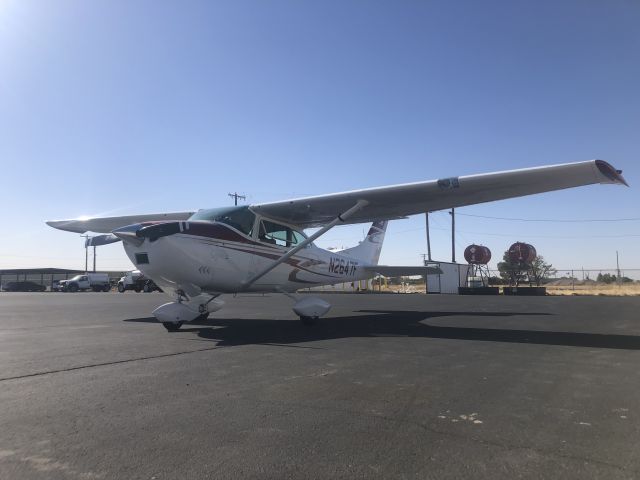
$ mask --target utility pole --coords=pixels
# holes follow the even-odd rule
[[[617,274],[617,283],[620,284],[621,282],[621,277],[619,263],[619,255],[617,249],[616,251],[616,256]]]
[[[228,193],[228,196],[234,198],[234,205],[237,206],[238,204],[238,199],[246,200],[246,196],[238,194],[239,193],[236,192],[232,193]]]
[[[95,274],[96,270],[96,247],[97,246],[93,245],[93,271]]]
[[[81,237],[85,238],[85,274],[89,273],[88,272],[88,245],[89,235],[85,234],[86,235],[81,235]]]
[[[425,293],[428,293],[428,281],[426,273],[424,276],[425,284]],[[426,266],[427,264],[427,259],[426,261],[427,255],[428,254],[420,254],[422,257],[423,261],[423,265]]]
[[[450,211],[451,219],[451,234],[452,256],[452,263],[456,263],[455,256],[455,208],[451,208],[451,213]]]
[[[427,249],[427,257],[430,262],[432,260],[431,253],[430,237],[429,218],[429,212],[425,212],[426,228]]]

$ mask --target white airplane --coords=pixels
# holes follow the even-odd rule
[[[301,288],[370,279],[377,274],[391,276],[424,274],[438,272],[438,267],[380,266],[378,262],[388,220],[415,214],[597,183],[627,184],[620,172],[602,159],[581,162],[372,188],[245,206],[208,209],[198,211],[52,221],[45,222],[55,228],[78,233],[93,232],[110,234],[97,241],[105,243],[122,240],[126,253],[136,267],[175,300],[154,310],[153,315],[170,331],[177,331],[183,323],[204,317],[222,307],[224,303],[217,298],[222,294],[245,292],[280,292],[294,299],[293,310],[305,324],[311,324],[330,310],[330,303],[310,295],[298,296],[294,293]],[[336,225],[372,222],[366,239],[357,246],[336,253],[319,248],[312,243]],[[322,227],[309,237],[302,230]]]

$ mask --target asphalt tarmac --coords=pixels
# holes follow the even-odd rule
[[[398,478],[564,478],[640,478],[640,297],[471,297],[408,295],[325,295],[334,309],[314,327],[302,326],[290,309],[292,301],[282,295],[223,297],[228,304],[205,323],[185,325],[179,333],[169,333],[149,315],[154,307],[168,300],[162,294],[108,293],[0,293],[0,479],[9,479]]]

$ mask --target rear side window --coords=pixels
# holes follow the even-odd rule
[[[137,253],[135,254],[136,264],[147,264],[149,263],[148,254],[146,253]]]

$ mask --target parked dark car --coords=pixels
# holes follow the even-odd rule
[[[39,292],[46,291],[46,286],[29,281],[17,281],[15,282],[9,282],[2,286],[3,291],[12,292]]]

